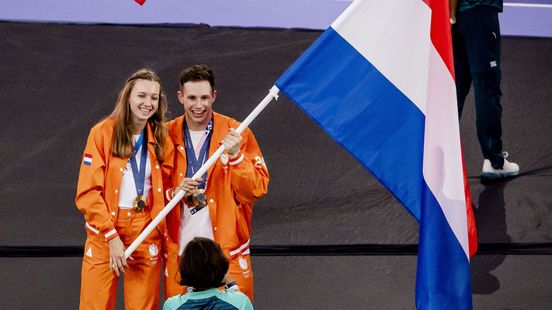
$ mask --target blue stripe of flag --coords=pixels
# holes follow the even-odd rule
[[[453,232],[437,200],[424,181],[423,192],[423,204],[420,223],[417,276],[416,287],[416,301],[418,309],[472,309],[470,269],[470,263],[464,251]]]
[[[361,163],[385,186],[393,193],[416,219],[420,218],[421,187],[424,128],[424,114],[381,73],[334,30],[329,27],[317,40],[276,82],[277,87],[296,103],[330,135]]]

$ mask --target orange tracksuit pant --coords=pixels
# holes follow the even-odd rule
[[[124,271],[124,290],[125,310],[159,309],[160,274],[161,270],[161,235],[156,228],[138,247],[131,256],[135,260],[127,259],[129,267]],[[87,229],[87,238],[84,251],[82,268],[80,302],[80,309],[96,309],[100,310],[113,309],[115,304],[118,279],[114,272],[110,270],[110,264],[109,246],[103,236]],[[128,247],[151,221],[149,212],[136,212],[131,209],[119,209],[116,225],[116,229],[124,245]]]
[[[166,278],[164,282],[164,287],[165,299],[178,294],[184,294],[186,291],[186,287],[179,284],[180,277],[178,265],[180,257],[178,255],[178,244],[170,242],[168,245],[166,241],[164,249],[165,251],[165,270],[164,274]],[[253,302],[254,289],[253,288],[253,275],[251,267],[250,254],[240,254],[231,259],[230,258],[229,272],[235,281],[236,281],[241,292],[248,296],[251,302]]]

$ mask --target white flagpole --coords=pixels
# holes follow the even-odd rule
[[[128,258],[134,251],[144,240],[179,202],[185,196],[185,191],[179,190],[173,198],[132,243],[125,251],[125,258]],[[269,93],[247,117],[238,127],[236,131],[241,134],[272,100],[273,98],[277,100],[278,98],[279,89],[274,85],[269,91]],[[221,156],[225,149],[224,145],[221,145],[216,151],[191,178],[194,179],[202,177],[217,160]]]

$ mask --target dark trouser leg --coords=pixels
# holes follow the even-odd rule
[[[458,117],[461,118],[465,100],[470,90],[471,84],[471,76],[469,64],[467,57],[467,52],[464,45],[461,32],[459,30],[457,25],[453,25],[452,30],[453,49],[454,57],[454,62],[456,87],[457,101],[458,113]]]
[[[478,137],[484,158],[489,159],[494,169],[503,168],[504,159],[502,154],[501,125],[502,107],[500,103],[501,92],[500,87],[501,72],[500,67],[500,34],[497,10],[490,7],[480,6],[459,14],[456,26],[461,34],[463,43],[465,48],[473,82],[476,110],[476,121]]]
[[[484,157],[490,160],[493,168],[497,169],[502,168],[504,161],[502,153],[502,142],[501,138],[502,132],[501,124],[502,108],[500,101],[501,94],[500,87],[500,70],[495,71],[479,72],[474,74],[473,79],[477,118],[476,123],[478,137]]]

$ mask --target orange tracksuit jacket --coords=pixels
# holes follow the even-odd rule
[[[155,139],[151,127],[147,124],[148,138],[147,147],[151,165],[151,177],[152,189],[149,195],[149,207],[142,212],[124,209],[119,209],[119,193],[123,174],[128,158],[120,158],[112,155],[111,148],[114,137],[115,120],[107,118],[96,125],[91,129],[84,152],[77,188],[76,203],[77,207],[83,214],[86,222],[87,238],[84,251],[82,268],[80,309],[113,309],[117,285],[117,277],[109,268],[109,248],[108,241],[119,236],[127,248],[147,225],[160,211],[164,206],[165,200],[163,188],[164,180],[169,187],[174,153],[173,146],[167,135],[165,143],[165,160],[162,164],[158,162],[154,149]],[[160,257],[162,238],[167,232],[163,221],[131,255],[135,260],[127,260],[129,267],[125,273],[124,289],[126,309],[158,309],[161,262]]]
[[[224,253],[230,260],[229,270],[243,292],[253,300],[253,277],[249,255],[249,243],[251,232],[251,220],[253,203],[266,194],[269,181],[269,174],[259,147],[251,130],[247,129],[241,134],[243,138],[240,153],[235,159],[229,159],[225,153],[208,171],[206,194],[215,242],[219,243]],[[165,273],[165,290],[166,298],[183,292],[183,288],[178,285],[178,244],[180,233],[180,207],[176,206],[167,217],[167,227],[170,240],[167,253],[168,257],[167,266]],[[175,148],[174,172],[172,177],[173,187],[178,186],[186,175],[187,166],[186,153],[183,136],[183,129],[184,115],[168,123],[167,127]],[[236,120],[214,112],[213,117],[213,128],[209,150],[209,157],[217,150],[230,128],[236,128],[240,125]]]

